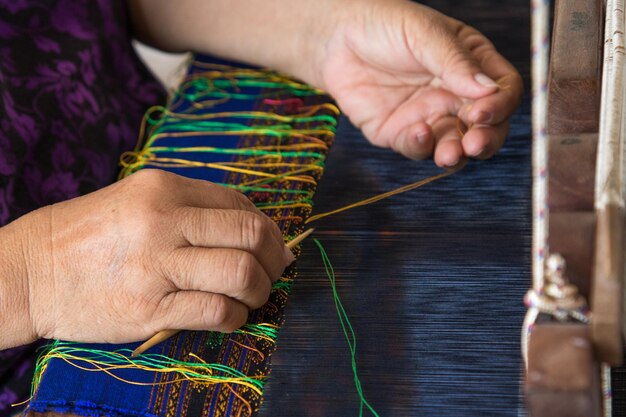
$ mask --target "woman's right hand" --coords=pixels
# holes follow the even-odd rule
[[[188,179],[159,170],[144,170],[94,193],[35,211],[0,229],[0,243],[5,243],[6,258],[19,259],[16,276],[4,273],[0,285],[0,325],[11,329],[1,334],[15,336],[0,340],[0,349],[31,341],[15,340],[28,334],[31,340],[42,337],[84,342],[119,343],[144,340],[165,329],[212,330],[230,333],[245,323],[249,310],[262,306],[268,299],[271,286],[294,259],[276,225],[242,194],[205,181]],[[24,317],[29,317],[30,328],[16,329],[14,325],[25,322]],[[1,302],[7,295],[15,300],[13,307]],[[12,313],[15,320],[6,320]]]

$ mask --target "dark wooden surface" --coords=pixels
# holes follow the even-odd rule
[[[611,365],[617,366],[622,364],[623,354],[623,330],[624,290],[623,286],[624,260],[624,208],[616,205],[610,205],[598,211],[593,274],[593,284],[590,303],[593,315],[592,332],[595,348],[598,359]]]
[[[528,377],[529,384],[528,393],[531,399],[528,404],[530,416],[554,416],[583,417],[600,416],[597,411],[601,409],[601,392],[597,388],[599,384],[599,372],[593,349],[589,327],[585,325],[575,324],[546,324],[536,328],[532,333],[533,342],[530,346]]]
[[[595,287],[592,279],[596,234],[596,216],[594,210],[595,170],[600,106],[602,17],[602,0],[556,0],[555,4],[548,91],[548,131],[550,138],[548,203],[550,219],[549,251],[562,255],[566,263],[565,277],[578,288],[588,301]],[[588,325],[545,322],[538,322],[531,334],[529,345],[529,369],[526,379],[527,403],[531,417],[602,416],[600,375],[591,330]]]
[[[598,133],[578,133],[571,131],[567,133],[550,135],[549,168],[550,173],[548,203],[551,212],[594,211],[595,170]]]
[[[589,0],[567,0],[563,1],[555,1],[554,26],[552,42],[551,73],[549,88],[548,132],[552,134],[576,133],[592,133],[598,131],[600,94],[601,54],[603,42],[602,32],[603,22],[601,1]]]

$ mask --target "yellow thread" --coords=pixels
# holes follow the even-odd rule
[[[148,164],[153,167],[166,168],[209,168],[261,177],[261,178],[247,182],[240,183],[239,186],[249,186],[261,182],[288,181],[315,184],[316,186],[317,182],[312,176],[293,176],[296,174],[312,171],[321,171],[324,169],[316,165],[309,165],[297,170],[290,171],[283,174],[276,174],[260,171],[230,167],[228,163],[209,163],[172,158],[143,157],[143,154],[132,163],[124,162],[125,170],[129,172],[134,171]]]
[[[211,71],[203,72],[199,75],[193,74],[187,78],[192,80],[197,76],[205,79],[220,78],[218,79],[231,78],[233,83],[236,84],[236,78],[253,78],[265,81],[283,84],[294,88],[301,89],[312,90],[320,94],[325,94],[320,90],[311,88],[311,86],[298,82],[274,72],[263,69],[259,70],[247,69],[242,69],[221,65],[217,65],[195,61],[192,64],[200,68],[214,69],[216,71]]]
[[[238,393],[237,393],[235,388],[234,388],[229,384],[225,383],[227,384],[224,384],[233,394],[243,402],[247,409],[249,413],[249,415],[252,415],[253,410],[251,404]],[[241,416],[241,412],[243,408],[240,408],[238,413],[238,417]]]
[[[316,182],[309,177],[297,177],[291,175],[294,173],[299,173],[318,169],[314,166],[307,167],[284,174],[274,174],[261,171],[231,167],[225,164],[213,163],[209,163],[172,158],[146,158],[145,160],[141,160],[141,165],[148,163],[152,166],[166,168],[186,167],[195,168],[209,168],[263,177],[268,178],[276,178],[278,179],[316,184]],[[263,180],[258,180],[250,183],[265,181]],[[249,184],[238,184],[244,186]],[[127,165],[130,167],[133,165]]]
[[[507,74],[500,78],[496,81],[496,85],[498,86],[499,90],[505,91],[510,89],[511,87],[511,85],[505,82],[506,80],[512,76],[514,76],[511,74]]]
[[[257,130],[240,130],[218,131],[171,132],[157,134],[150,136],[149,140],[146,144],[146,146],[150,146],[153,142],[163,138],[191,137],[218,136],[257,136],[264,133],[261,128]],[[323,137],[324,136],[334,136],[335,133],[326,129],[321,129],[317,130],[313,129],[293,129],[287,130],[283,129],[273,128],[272,131],[277,132],[281,132],[286,137],[290,137],[308,140],[313,140],[313,134]]]
[[[326,146],[322,147],[316,144],[294,144],[292,145],[275,145],[263,146],[245,147],[237,148],[238,152],[243,153],[246,151],[273,151],[277,152],[292,151],[304,151],[312,149],[320,149],[324,151],[328,149]],[[179,147],[175,148],[175,152],[172,148],[156,146],[154,147],[150,147],[149,150],[151,153],[166,152],[186,153],[201,152],[219,152],[224,150],[224,148],[213,147],[209,146],[183,147]]]
[[[307,224],[318,220],[322,218],[355,208],[371,204],[398,194],[410,191],[432,182],[451,175],[459,171],[463,165],[459,166],[439,174],[402,187],[352,204],[345,206],[341,208],[309,217],[304,223]]]
[[[27,403],[31,401],[32,397],[31,395],[28,399],[18,403],[15,403],[11,404],[11,407],[18,407]]]
[[[460,136],[462,137],[466,134],[469,129],[471,129],[471,124],[469,127],[464,124],[461,120],[462,119],[457,119],[457,130]]]
[[[294,203],[292,204],[287,204],[283,205],[277,204],[278,205],[265,206],[259,209],[262,211],[266,211],[276,209],[297,208],[312,208],[311,204],[307,203]],[[307,223],[309,222],[305,222],[305,224]]]
[[[60,359],[73,366],[84,371],[91,372],[102,372],[122,382],[133,385],[144,386],[152,386],[165,385],[185,381],[189,381],[195,384],[210,385],[225,383],[231,383],[247,387],[254,391],[259,395],[262,395],[261,389],[248,382],[243,378],[227,378],[221,377],[211,378],[212,374],[209,370],[201,377],[191,377],[184,374],[185,368],[180,367],[162,368],[151,367],[139,364],[113,365],[103,362],[67,354],[62,355],[52,352],[44,357],[47,360],[54,358]],[[162,382],[139,382],[128,380],[117,375],[112,371],[130,369],[169,374],[185,375],[185,376]],[[247,376],[245,378],[261,380],[265,379],[265,375],[259,375],[255,376]],[[74,361],[89,363],[93,368],[82,366]],[[189,354],[191,356],[200,360],[205,364],[197,355]],[[202,369],[197,369],[196,372],[201,373]],[[127,359],[124,355],[118,355],[123,358]]]
[[[234,343],[248,350],[252,351],[256,353],[260,356],[260,360],[263,361],[265,360],[265,355],[259,350],[251,346],[249,346],[237,341],[237,340],[231,338],[229,341]]]
[[[328,104],[321,105],[307,106],[302,108],[306,112],[287,115],[257,111],[225,112],[200,114],[188,113],[181,113],[170,110],[162,106],[153,106],[148,111],[148,115],[152,112],[158,112],[171,117],[184,120],[206,120],[235,117],[235,118],[250,117],[248,118],[256,117],[260,119],[270,119],[286,123],[291,122],[298,118],[310,117],[321,112],[320,110],[325,109],[329,110],[338,115],[339,111],[335,106]]]

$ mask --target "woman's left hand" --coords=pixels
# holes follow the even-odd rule
[[[493,156],[502,145],[508,130],[508,121],[520,101],[523,89],[521,77],[512,65],[497,52],[492,44],[478,31],[427,7],[403,0],[346,1],[352,6],[337,10],[340,16],[331,27],[326,28],[327,41],[319,44],[324,48],[318,53],[316,83],[330,93],[353,123],[360,128],[374,145],[391,148],[411,159],[433,158],[438,166],[453,167],[467,157],[484,159]]]

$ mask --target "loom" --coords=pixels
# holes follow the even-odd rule
[[[601,364],[608,361],[592,349],[593,332],[588,324],[555,320],[548,314],[540,315],[529,339],[529,371],[540,370],[541,378],[525,381],[519,336],[525,311],[522,301],[530,282],[532,221],[531,215],[530,100],[528,96],[511,122],[511,132],[503,150],[492,161],[472,162],[457,175],[388,201],[320,221],[316,231],[334,265],[338,288],[357,335],[359,350],[357,356],[362,387],[369,401],[381,416],[522,416],[527,403],[532,416],[563,415],[600,416],[603,411]],[[560,64],[575,71],[578,78],[561,77],[553,70],[551,81],[564,96],[549,105],[576,111],[560,119],[548,118],[551,136],[566,135],[549,152],[567,162],[550,165],[550,183],[580,183],[584,187],[573,194],[550,192],[551,208],[564,207],[550,214],[550,249],[566,258],[566,276],[584,296],[591,294],[591,276],[595,247],[588,245],[595,233],[594,190],[595,145],[599,116],[600,29],[604,21],[600,2],[571,0],[558,3],[555,23],[553,55]],[[271,417],[359,415],[360,401],[355,391],[349,353],[342,336],[323,265],[313,243],[306,242],[298,262],[299,276],[293,285],[268,380],[264,387],[263,404],[255,403],[253,415]],[[249,416],[246,407],[233,408],[236,397],[226,386],[216,408],[205,408],[206,392],[187,382],[161,390],[158,408],[146,388],[120,384],[94,372],[81,371],[59,360],[44,373],[28,415],[48,415],[167,416]],[[409,162],[391,152],[371,148],[357,131],[343,119],[325,165],[324,176],[315,195],[315,212],[322,212],[393,189],[439,172],[429,163]],[[529,1],[461,0],[452,2],[423,2],[479,28],[517,66],[528,83]],[[218,336],[184,334],[160,348],[167,352],[196,348],[199,342],[217,347],[224,341]],[[626,415],[624,371],[613,368],[613,416]],[[562,361],[559,349],[574,337],[589,341],[582,355]],[[585,31],[572,30],[567,17],[578,8],[586,10],[587,18],[573,21]],[[553,131],[560,121],[562,129],[582,125],[577,131]],[[559,42],[570,39],[565,49],[559,52]],[[587,205],[571,207],[571,200],[582,201]],[[571,55],[578,47],[589,55]],[[581,385],[570,386],[572,373]],[[173,167],[181,173],[189,173],[187,168]],[[612,358],[619,361],[615,348]]]
[[[535,182],[534,238],[533,259],[534,264],[533,289],[526,295],[529,309],[523,331],[523,346],[526,362],[526,391],[529,415],[534,416],[612,416],[611,377],[609,368],[621,365],[623,356],[624,196],[623,130],[624,80],[624,3],[617,1],[555,1],[549,74],[536,64],[534,92],[536,103],[534,146]],[[535,35],[534,50],[536,61],[547,60],[547,45],[544,41],[547,16],[545,2],[536,2],[533,9]]]

